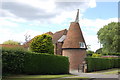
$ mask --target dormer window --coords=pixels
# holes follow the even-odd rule
[[[79,42],[80,46],[80,48],[85,48],[85,43],[83,42]]]

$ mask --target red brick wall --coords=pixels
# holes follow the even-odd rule
[[[79,68],[81,66],[83,61],[84,61],[84,59],[86,56],[86,50],[76,49],[65,49],[67,50],[63,50],[63,56],[68,56],[69,57],[70,65],[70,70],[78,70],[78,66]]]
[[[56,43],[54,46],[54,51],[55,55],[62,55],[62,47],[63,43]]]

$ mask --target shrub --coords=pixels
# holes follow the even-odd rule
[[[88,50],[87,51],[87,56],[89,57],[93,56],[91,55],[94,54],[94,51]]]
[[[14,46],[12,47],[2,47],[0,48],[2,52],[7,51],[11,52],[22,51],[26,51],[28,50],[23,47],[19,46]]]
[[[95,53],[99,53],[97,54],[103,53],[102,48],[100,48],[96,50]]]
[[[18,48],[3,48],[1,49],[0,50],[2,50],[2,67],[3,73],[22,73],[23,72],[24,64],[24,57],[26,52],[21,50],[24,50],[21,48],[16,49]]]
[[[69,71],[69,62],[67,57],[62,56],[58,56],[46,54],[44,53],[45,54],[39,53],[31,52],[16,50],[5,49],[5,47],[2,51],[2,62],[3,60],[2,64],[3,74],[9,73],[12,74],[22,74],[20,73],[24,74],[22,73],[31,74],[57,74],[68,73]],[[1,52],[1,48],[0,50]]]
[[[120,56],[120,53],[108,53],[108,55]]]
[[[20,45],[20,42],[15,41],[11,40],[9,40],[4,42],[3,43],[3,44],[7,44],[16,45]]]
[[[57,74],[68,73],[69,71],[69,63],[68,58],[62,56],[58,56],[43,54],[39,54],[36,53],[32,54],[28,54],[25,59],[26,59],[25,62],[25,72],[28,74]]]
[[[92,57],[101,57],[101,54],[94,53],[93,55],[92,53]]]
[[[51,36],[46,34],[41,34],[43,35],[39,35],[33,38],[30,44],[30,47],[31,51],[41,53],[45,53],[54,54],[54,47],[52,41],[52,37]]]
[[[120,65],[117,63],[120,63],[120,58],[86,58],[87,66],[87,71],[90,72],[95,71],[108,69],[113,68],[120,68]]]
[[[120,56],[120,53],[103,53],[103,55],[111,55],[116,56]]]

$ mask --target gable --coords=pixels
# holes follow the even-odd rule
[[[60,42],[64,40],[65,36],[62,35],[66,35],[67,34],[67,30],[66,29],[59,31],[53,34],[52,38],[53,44],[57,43],[59,41]],[[63,36],[63,37],[62,37]]]

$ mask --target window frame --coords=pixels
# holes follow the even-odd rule
[[[86,48],[85,43],[83,42],[79,42],[80,48]]]

